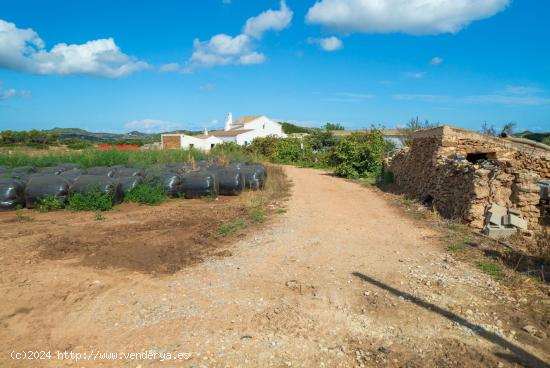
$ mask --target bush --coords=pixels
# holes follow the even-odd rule
[[[247,146],[247,151],[255,155],[266,157],[271,159],[275,153],[277,148],[277,142],[281,140],[281,138],[277,138],[272,136],[262,137],[255,138],[249,146]]]
[[[221,225],[218,230],[219,235],[224,236],[228,236],[232,234],[241,229],[242,229],[246,228],[246,224],[240,219],[235,220],[237,221],[231,222],[227,222]]]
[[[84,193],[75,193],[70,197],[68,208],[74,211],[105,211],[109,210],[113,208],[113,194],[104,192],[99,188],[94,188]]]
[[[131,202],[143,204],[153,205],[157,205],[163,203],[167,199],[167,195],[165,189],[160,185],[139,184],[126,193],[125,198],[124,197],[125,202]]]
[[[46,195],[46,196],[38,200],[38,202],[36,206],[36,209],[40,212],[48,212],[60,209],[62,209],[64,206],[62,202],[59,199],[52,195]]]
[[[381,130],[373,129],[367,133],[363,134],[353,134],[340,140],[333,150],[330,159],[331,165],[335,167],[335,172],[337,176],[353,178],[379,176],[382,172],[384,154],[384,150],[386,145]]]

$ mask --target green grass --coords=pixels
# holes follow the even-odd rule
[[[264,222],[266,217],[265,214],[264,210],[261,208],[253,208],[250,213],[250,217],[252,222],[257,224],[262,223]]]
[[[284,214],[288,211],[287,210],[283,208],[280,208],[276,210],[276,214]]]
[[[18,220],[18,221],[22,222],[27,221],[31,221],[32,219],[32,218],[24,214],[23,208],[19,203],[16,207],[15,213]]]
[[[464,250],[465,248],[464,244],[460,243],[453,243],[455,244],[450,244],[447,248],[448,251],[451,252],[460,252]]]
[[[226,222],[221,225],[218,230],[219,235],[224,236],[228,236],[234,233],[239,230],[246,228],[246,224],[240,219],[238,219],[233,222]]]
[[[131,202],[143,204],[153,205],[157,205],[162,203],[167,200],[167,196],[166,192],[162,186],[158,185],[140,184],[126,193],[124,200],[127,202]]]
[[[190,150],[149,150],[121,151],[113,150],[103,151],[92,149],[79,152],[50,153],[41,155],[34,155],[22,152],[8,153],[0,153],[0,166],[14,167],[27,166],[45,167],[46,166],[54,166],[61,163],[74,163],[84,168],[96,166],[127,165],[134,167],[147,167],[159,164],[178,162],[188,162],[195,160],[202,159],[206,157],[201,151],[192,149]]]
[[[68,208],[74,211],[105,211],[109,210],[113,208],[113,197],[112,193],[105,193],[98,188],[93,189],[85,193],[75,193],[70,197]]]
[[[48,212],[58,210],[63,208],[64,206],[62,202],[57,198],[51,195],[47,195],[39,200],[36,206],[36,209],[40,212]]]
[[[501,266],[497,263],[493,261],[481,261],[479,262],[478,263],[478,267],[485,273],[494,277],[499,278],[502,276],[502,271]]]
[[[106,219],[101,212],[102,211],[96,211],[95,214],[95,220],[98,221],[102,221]]]

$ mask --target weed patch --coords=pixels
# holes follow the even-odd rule
[[[84,193],[76,193],[71,196],[69,203],[68,208],[74,211],[105,211],[109,210],[113,208],[113,197],[112,193],[106,193],[97,188],[88,191]]]
[[[263,223],[265,220],[265,213],[263,209],[259,208],[253,208],[250,213],[250,217],[252,222],[257,224],[259,223]]]
[[[227,236],[231,235],[237,231],[246,228],[246,224],[244,223],[242,219],[238,219],[232,222],[226,222],[221,225],[218,230],[218,234],[222,236]]]
[[[498,263],[491,261],[482,261],[478,262],[478,267],[485,273],[492,276],[497,278],[501,278],[502,276],[502,271],[501,267]]]
[[[40,212],[48,212],[58,210],[63,208],[64,206],[62,202],[57,198],[51,195],[47,195],[39,200],[36,206],[36,209]]]
[[[125,202],[131,202],[150,205],[157,205],[163,203],[167,198],[166,192],[162,186],[158,185],[140,184],[126,193],[125,198],[124,197]]]

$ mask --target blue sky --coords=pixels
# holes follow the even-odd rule
[[[328,121],[341,123],[348,129],[364,128],[374,124],[390,128],[404,124],[413,116],[441,123],[476,129],[485,121],[498,127],[509,121],[515,121],[521,130],[550,131],[550,30],[546,19],[550,11],[550,2],[537,0],[310,0],[279,0],[128,1],[17,0],[3,1],[0,13],[0,129],[47,129],[56,126],[115,132],[215,128],[221,127],[228,111],[237,116],[256,114],[318,127]]]

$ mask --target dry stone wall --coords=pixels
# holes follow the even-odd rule
[[[401,190],[408,195],[431,205],[443,216],[450,219],[459,219],[480,230],[487,224],[487,213],[493,203],[517,212],[527,221],[529,230],[538,230],[540,225],[541,210],[538,180],[550,178],[550,153],[501,139],[487,137],[473,132],[447,127],[439,127],[414,134],[411,147],[405,148],[395,155],[388,164],[388,169],[393,172],[396,183]]]

